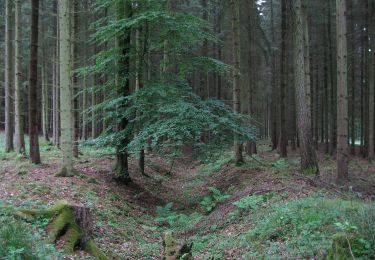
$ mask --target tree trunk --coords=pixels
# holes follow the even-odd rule
[[[60,176],[70,176],[73,172],[73,153],[72,149],[73,145],[73,127],[72,112],[72,98],[71,75],[71,53],[70,36],[71,25],[70,27],[71,18],[70,7],[71,1],[63,0],[59,0],[59,20],[60,42],[60,90],[61,122],[61,139],[62,161]]]
[[[130,82],[128,77],[130,68],[130,58],[129,56],[131,40],[131,33],[128,29],[121,38],[116,38],[117,44],[121,50],[121,57],[119,62],[119,66],[122,70],[118,72],[119,82],[122,82],[122,86],[118,86],[118,94],[125,97],[130,95]],[[128,153],[126,149],[129,142],[129,136],[121,137],[119,144],[116,148],[116,159],[117,157],[116,168],[117,178],[121,181],[126,183],[131,182],[128,166]],[[129,18],[131,15],[131,6],[123,1],[118,2],[118,19]],[[127,128],[129,122],[127,118],[123,118],[118,126],[118,131],[121,131]],[[126,106],[123,103],[122,106]]]
[[[78,159],[79,153],[78,141],[79,137],[79,122],[80,118],[79,111],[79,97],[78,95],[79,91],[78,78],[76,73],[72,72],[71,75],[72,85],[73,119],[73,156]],[[70,42],[71,46],[71,70],[75,70],[77,66],[78,58],[77,38],[78,32],[78,0],[71,0],[71,7],[70,7],[72,11],[71,20]]]
[[[286,97],[285,99],[286,91],[287,69],[287,64],[286,60],[287,56],[286,54],[287,50],[286,48],[287,36],[287,0],[282,0],[281,5],[281,35],[282,39],[281,40],[281,61],[280,96],[280,124],[279,147],[279,151],[282,158],[287,156],[287,142],[286,119],[286,115],[285,117],[286,109]]]
[[[42,53],[41,70],[42,92],[41,90],[42,98],[42,131],[45,141],[49,142],[49,92],[48,75],[47,71],[48,65],[47,59],[48,61],[47,47],[45,43],[46,39],[46,32],[44,23],[42,21],[41,26],[41,34],[42,36],[40,40],[41,41]],[[43,6],[43,1],[42,4],[42,8],[45,10]]]
[[[83,140],[87,140],[88,136],[88,115],[87,111],[88,107],[88,100],[87,79],[87,75],[85,74],[84,73],[82,85],[83,90],[82,105],[82,138]],[[87,50],[88,46],[87,41],[84,41],[83,54],[83,60],[84,66],[87,66]],[[87,19],[83,19],[84,21],[83,27],[84,33],[84,37],[86,40],[89,36],[88,35],[88,26]],[[84,10],[87,12],[88,10],[88,6],[87,1],[84,1]]]
[[[30,48],[29,77],[29,98],[28,102],[29,116],[29,128],[30,150],[30,159],[32,163],[38,164],[41,162],[40,157],[39,146],[39,142],[38,138],[39,132],[37,118],[38,113],[37,109],[38,101],[37,84],[38,70],[38,34],[39,6],[39,0],[32,0],[31,3],[32,7],[31,14],[31,25]]]
[[[328,9],[327,7],[328,12],[327,17],[328,15],[328,33],[329,37],[328,44],[329,42],[330,65],[331,78],[330,105],[330,123],[331,121],[330,134],[329,132],[331,142],[330,143],[330,156],[336,151],[337,142],[336,137],[337,139],[337,113],[335,104],[337,103],[335,96],[336,96],[336,81],[337,83],[335,65],[336,64],[334,55],[335,51],[333,47],[332,26],[332,19],[331,17],[332,9],[331,5],[332,1],[328,1]]]
[[[368,159],[375,159],[375,147],[374,149],[375,141],[374,124],[375,100],[374,93],[375,95],[374,84],[374,70],[375,54],[374,56],[375,45],[374,41],[375,37],[375,17],[373,12],[375,10],[373,1],[370,1],[371,5],[369,8],[373,11],[369,13],[373,14],[368,18],[370,19],[369,24],[369,48],[372,50],[368,52],[368,77],[369,99],[369,111],[368,115],[369,127],[369,132]]]
[[[5,74],[5,152],[10,152],[14,149],[13,138],[13,117],[12,113],[13,109],[13,84],[12,80],[13,74],[13,49],[12,45],[13,25],[13,14],[12,9],[11,0],[6,0],[5,7],[5,15],[6,19],[5,28]]]
[[[307,39],[307,37],[303,35],[306,34],[306,27],[304,31],[304,25],[308,22],[304,19],[307,19],[306,14],[302,15],[302,9],[301,0],[295,0],[294,3],[294,49],[295,47],[294,56],[295,82],[296,86],[297,117],[298,132],[300,144],[301,162],[301,170],[305,172],[319,174],[319,169],[316,154],[314,147],[311,130],[311,113],[308,98],[307,89],[305,75],[306,75],[305,66],[306,63],[304,59],[304,38]]]
[[[340,182],[344,182],[348,180],[348,115],[347,92],[347,48],[346,15],[346,0],[336,0],[337,10],[337,80],[337,97],[338,101],[337,108],[337,132],[338,130],[337,139],[337,180]]]
[[[22,17],[21,12],[21,0],[16,0],[15,3],[15,78],[14,82],[15,88],[15,132],[16,148],[16,152],[24,154],[25,153],[24,126],[24,116],[23,95],[24,93],[22,81],[22,59],[21,54],[22,36],[21,29],[22,31],[21,21]]]
[[[274,26],[275,28],[274,19],[274,6],[273,8],[274,3],[273,0],[270,1],[271,11],[271,26],[272,42],[273,46],[272,51],[272,69],[271,67],[272,75],[272,86],[271,97],[272,101],[271,104],[271,114],[270,119],[271,129],[271,133],[272,151],[276,149],[277,149],[278,143],[278,104],[277,85],[276,81],[277,77],[276,62],[276,53],[275,49],[276,45],[275,33]]]
[[[232,0],[230,1],[232,13],[233,45],[233,58],[234,62],[233,81],[233,107],[235,113],[241,113],[241,99],[240,94],[241,96],[240,79],[240,46],[239,23],[239,7],[238,0]],[[234,142],[235,160],[237,164],[243,163],[242,145],[238,139],[238,137],[235,133]]]

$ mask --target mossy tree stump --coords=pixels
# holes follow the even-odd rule
[[[47,227],[48,238],[50,242],[63,241],[65,249],[68,253],[73,253],[76,248],[81,248],[89,253],[97,259],[102,260],[107,259],[101,251],[97,247],[92,239],[92,217],[89,208],[79,205],[70,204],[66,201],[62,201],[57,203],[53,206],[47,209],[39,210],[22,210],[16,213],[17,215],[27,219],[38,217],[46,218],[51,220]]]
[[[192,253],[192,244],[193,243],[180,245],[176,240],[174,237],[172,232],[167,232],[164,234],[163,241],[163,245],[164,251],[163,256],[163,260],[181,260],[179,259],[188,260],[193,260]]]

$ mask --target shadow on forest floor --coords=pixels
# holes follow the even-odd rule
[[[169,164],[160,157],[147,157],[146,168],[147,177],[140,174],[135,160],[131,160],[130,169],[134,183],[128,186],[116,183],[110,170],[114,162],[113,151],[104,149],[93,151],[89,148],[83,147],[83,155],[76,162],[76,168],[81,174],[71,178],[58,178],[54,176],[59,167],[60,151],[41,140],[42,165],[32,165],[22,156],[0,153],[0,198],[5,205],[34,207],[42,205],[50,205],[61,199],[90,207],[95,218],[94,233],[97,243],[109,257],[120,259],[140,259],[159,258],[163,251],[161,241],[162,233],[168,229],[173,229],[179,237],[189,238],[195,242],[194,253],[198,259],[217,253],[230,259],[240,257],[249,247],[239,245],[244,241],[243,236],[254,224],[254,220],[245,217],[267,209],[275,204],[292,202],[315,196],[323,196],[328,198],[359,199],[372,199],[375,194],[375,164],[361,158],[352,158],[350,165],[351,181],[349,187],[340,187],[334,184],[336,164],[330,156],[319,153],[321,172],[320,180],[299,173],[299,160],[295,152],[290,152],[289,158],[281,160],[276,152],[270,152],[268,142],[264,141],[259,142],[258,147],[259,154],[252,157],[246,155],[246,163],[238,167],[233,164],[231,152],[226,152],[216,161],[206,164],[186,158],[177,160],[171,172]],[[241,203],[246,203],[247,210],[240,207]],[[212,246],[214,240],[216,245]]]

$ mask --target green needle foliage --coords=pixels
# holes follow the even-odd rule
[[[250,125],[250,118],[232,112],[232,109],[220,101],[211,99],[204,100],[192,92],[187,79],[190,74],[198,70],[204,72],[213,71],[224,73],[230,71],[230,66],[214,59],[197,55],[196,47],[204,41],[216,41],[211,29],[207,22],[191,14],[171,9],[167,1],[145,0],[132,5],[131,16],[124,18],[119,18],[113,11],[93,25],[96,31],[92,38],[97,42],[106,46],[105,50],[95,55],[95,65],[81,70],[81,73],[91,73],[102,78],[103,84],[93,87],[92,92],[106,92],[106,99],[101,103],[92,107],[92,110],[105,111],[105,119],[107,128],[100,137],[93,141],[98,146],[115,146],[122,143],[127,143],[127,147],[120,147],[125,151],[135,153],[146,148],[152,148],[155,153],[175,157],[179,152],[179,148],[186,145],[194,148],[197,155],[199,151],[213,152],[232,146],[234,133],[242,141],[255,139],[256,129]],[[141,76],[142,88],[127,95],[119,96],[119,90],[126,81],[135,77],[134,70],[124,75],[121,65],[124,55],[128,55],[131,61],[140,63],[142,68],[149,70],[151,77],[147,78]],[[136,31],[140,32],[139,44],[132,43],[127,54],[123,53],[115,47],[111,47],[117,37],[123,37],[130,31]],[[101,0],[98,3],[98,10],[117,10],[119,4],[127,1]],[[125,119],[128,123],[126,128],[120,130],[116,127]],[[147,61],[146,54],[151,58]],[[145,73],[141,70],[140,75]]]

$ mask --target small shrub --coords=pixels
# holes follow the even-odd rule
[[[158,215],[158,217],[154,220],[158,223],[165,224],[173,230],[178,231],[186,231],[192,228],[199,222],[202,217],[200,214],[195,212],[188,215],[181,213],[179,213],[172,211],[173,203],[169,203],[162,207],[158,206],[156,210]]]
[[[290,165],[287,160],[284,159],[280,159],[278,160],[274,163],[271,165],[274,167],[278,170],[283,170],[289,167]]]
[[[214,187],[210,187],[209,190],[211,194],[204,197],[200,204],[202,206],[206,213],[210,213],[216,206],[217,204],[222,202],[228,199],[230,196],[229,194],[220,192],[221,191]]]
[[[255,210],[260,206],[264,204],[268,199],[268,197],[264,195],[249,195],[233,203],[236,206],[241,209],[246,210],[251,209]]]

